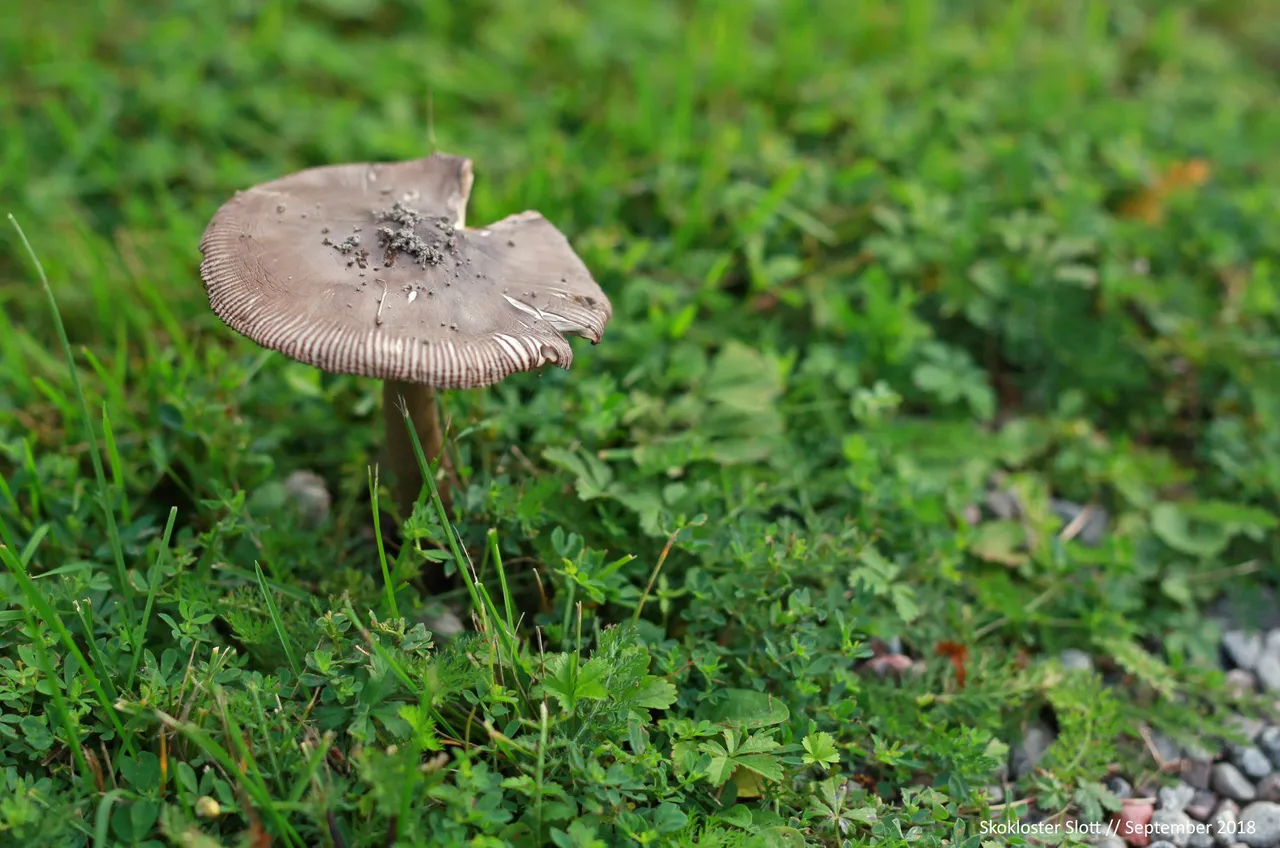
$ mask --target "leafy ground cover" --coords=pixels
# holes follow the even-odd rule
[[[1149,741],[1210,736],[1267,704],[1223,683],[1214,599],[1235,594],[1242,621],[1272,606],[1280,468],[1280,82],[1275,9],[1261,2],[583,2],[308,0],[146,2],[27,3],[0,32],[3,199],[31,246],[6,222],[0,273],[0,556],[0,843],[19,845],[978,845],[986,821],[1103,821],[1119,804],[1111,776],[1153,788],[1165,778]],[[373,522],[371,464],[380,440],[378,384],[298,366],[235,337],[209,313],[197,273],[199,232],[232,191],[312,164],[419,157],[436,148],[476,160],[472,222],[537,208],[566,231],[616,307],[604,344],[579,347],[573,371],[525,375],[444,400],[460,482],[450,515],[426,497],[397,533]],[[419,591],[424,568],[470,574],[445,597]],[[1027,763],[1030,726],[1052,740]],[[302,496],[284,481],[315,473]]]

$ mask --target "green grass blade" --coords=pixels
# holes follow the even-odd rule
[[[27,254],[35,268],[44,290],[80,410],[81,422],[94,469],[100,503],[107,525],[109,541],[116,567],[118,588],[125,600],[124,609],[126,620],[131,620],[133,615],[132,603],[133,591],[128,580],[122,542],[111,503],[110,494],[98,441],[80,380],[74,357],[57,302],[42,264],[16,218],[10,213],[8,219],[17,232]]]
[[[255,561],[254,566],[258,585],[266,605],[274,627],[276,631],[296,680],[301,676],[301,669],[295,657],[282,621],[259,563]]]
[[[160,547],[148,575],[148,593],[141,621],[139,625],[138,645],[141,645],[145,640],[146,629],[148,625],[159,583],[159,572],[162,561],[169,548],[173,529],[177,513],[177,507],[171,507],[167,521]],[[133,655],[129,672],[125,686],[126,691],[132,688],[141,654],[141,650],[136,650]]]
[[[390,575],[380,523],[380,512],[378,502],[378,489],[377,472],[373,467],[369,467],[367,471],[375,538],[378,552],[380,565],[384,582],[384,588],[389,614],[394,618],[400,618],[395,596],[395,589]]]

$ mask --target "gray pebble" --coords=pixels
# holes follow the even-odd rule
[[[1152,835],[1157,835],[1171,843],[1177,848],[1184,848],[1192,833],[1198,826],[1184,812],[1161,809],[1154,812],[1150,821]]]
[[[1264,641],[1263,652],[1275,655],[1280,655],[1280,628],[1275,628],[1270,630],[1265,634]]]
[[[1258,683],[1256,676],[1252,671],[1238,668],[1228,672],[1225,677],[1225,686],[1235,699],[1242,699],[1256,692]]]
[[[1089,654],[1083,651],[1076,649],[1065,649],[1059,656],[1059,660],[1064,670],[1069,672],[1080,671],[1092,672],[1094,668],[1093,660]]]
[[[1194,819],[1203,822],[1209,819],[1217,803],[1217,797],[1209,791],[1200,790],[1196,792],[1195,797],[1186,807],[1184,811]]]
[[[1265,691],[1273,693],[1280,692],[1280,656],[1272,653],[1265,653],[1260,657],[1254,670],[1259,682]]]
[[[1219,762],[1213,766],[1211,780],[1212,788],[1219,794],[1241,802],[1248,802],[1256,799],[1256,787],[1241,773],[1237,767],[1227,762]]]
[[[1206,825],[1202,825],[1202,829],[1198,829],[1191,834],[1186,844],[1186,848],[1212,848],[1215,844],[1213,833],[1211,829]]]
[[[986,497],[986,507],[995,517],[1004,520],[1010,520],[1018,518],[1021,513],[1020,505],[1017,499],[1013,494],[999,490],[989,491]]]
[[[331,503],[331,497],[323,478],[313,472],[305,470],[298,470],[289,475],[284,484],[287,500],[297,512],[304,526],[314,528],[322,524],[328,516]]]
[[[1185,783],[1181,782],[1175,785],[1161,788],[1158,793],[1159,805],[1161,810],[1173,812],[1183,812],[1187,805],[1192,801],[1196,794],[1195,788]]]
[[[1127,848],[1126,843],[1120,837],[1111,835],[1105,835],[1095,840],[1093,840],[1089,843],[1096,848]]]
[[[1149,735],[1152,747],[1159,759],[1161,764],[1177,762],[1181,757],[1181,750],[1177,744],[1159,732],[1151,731]]]
[[[986,788],[986,796],[990,804],[994,805],[1003,803],[1005,796],[1005,791],[1003,785],[999,784],[992,784]]]
[[[1255,740],[1258,747],[1268,758],[1276,768],[1280,769],[1280,727],[1272,726],[1267,726],[1257,735]]]
[[[1149,848],[1182,848],[1184,847],[1168,840],[1161,839],[1149,843]]]
[[[1211,782],[1211,773],[1213,762],[1213,757],[1202,759],[1185,759],[1182,765],[1181,774],[1183,781],[1199,790],[1206,790],[1210,788]]]
[[[1225,802],[1210,820],[1210,830],[1219,846],[1228,846],[1234,844],[1238,820],[1238,809],[1233,803]]]
[[[1030,773],[1046,752],[1053,741],[1054,737],[1051,729],[1041,722],[1032,722],[1026,729],[1022,742],[1011,752],[1010,765],[1011,776],[1016,780]]]
[[[1275,802],[1280,803],[1280,774],[1270,774],[1259,781],[1257,785],[1257,794],[1258,800],[1262,801]]]
[[[1231,761],[1244,775],[1252,780],[1259,780],[1269,774],[1273,768],[1269,759],[1258,747],[1250,745],[1245,747],[1235,747],[1231,752]]]
[[[1104,781],[1103,786],[1121,800],[1134,797],[1132,785],[1123,777],[1119,775],[1114,775]]]
[[[1240,813],[1238,838],[1252,848],[1272,848],[1280,843],[1280,804],[1264,801],[1260,801],[1248,805]]]
[[[455,613],[445,607],[422,616],[420,619],[431,634],[439,640],[446,640],[463,631],[464,625]]]
[[[1092,506],[1075,538],[1084,545],[1090,547],[1097,546],[1102,540],[1108,527],[1109,521],[1108,513],[1100,507]],[[1077,519],[1086,508],[1081,505],[1067,500],[1052,499],[1049,506],[1063,522],[1064,527]]]
[[[1247,633],[1241,630],[1232,630],[1224,633],[1221,642],[1222,650],[1232,667],[1250,670],[1255,668],[1262,653],[1263,644],[1261,635],[1256,633]]]

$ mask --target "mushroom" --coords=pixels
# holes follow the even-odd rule
[[[212,310],[228,327],[262,346],[329,372],[383,379],[387,453],[399,514],[409,514],[424,484],[400,408],[407,410],[429,462],[442,452],[442,437],[434,390],[490,386],[516,372],[538,369],[549,362],[567,370],[573,359],[568,333],[599,343],[612,312],[611,304],[563,235],[539,213],[526,210],[479,229],[463,228],[473,177],[470,159],[435,153],[425,158],[395,163],[353,163],[310,168],[239,192],[217,211],[203,235],[201,274]]]

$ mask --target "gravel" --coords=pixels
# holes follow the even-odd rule
[[[1259,801],[1280,802],[1280,773],[1268,775],[1258,782],[1257,787],[1257,796]]]
[[[1234,803],[1227,801],[1221,805],[1210,821],[1210,829],[1215,839],[1220,846],[1228,846],[1233,844],[1238,822],[1238,809]]]
[[[1265,691],[1272,693],[1280,692],[1280,655],[1269,652],[1263,654],[1254,669],[1259,682]]]
[[[1116,775],[1107,779],[1104,784],[1106,788],[1122,800],[1128,798],[1133,797],[1133,787],[1124,777]]]
[[[1272,726],[1266,726],[1257,736],[1255,740],[1258,747],[1268,758],[1276,768],[1280,770],[1280,727]]]
[[[1227,762],[1219,762],[1213,766],[1211,780],[1212,788],[1219,794],[1240,802],[1246,802],[1253,801],[1256,797],[1256,788],[1240,771],[1237,767]]]
[[[1221,644],[1222,649],[1227,658],[1235,668],[1250,670],[1255,669],[1262,654],[1263,646],[1262,635],[1255,633],[1247,633],[1241,630],[1227,631],[1222,637]]]
[[[1180,783],[1175,785],[1161,788],[1158,794],[1160,810],[1174,812],[1183,812],[1187,806],[1192,801],[1196,794],[1195,788],[1185,783]]]
[[[1184,811],[1194,819],[1203,822],[1208,820],[1216,806],[1218,801],[1217,797],[1212,793],[1204,790],[1198,790],[1191,802],[1187,804]]]
[[[1011,752],[1010,767],[1010,772],[1014,780],[1020,779],[1031,771],[1044,755],[1054,740],[1053,732],[1048,726],[1040,722],[1032,722],[1026,729],[1021,744]]]
[[[1177,848],[1184,848],[1192,833],[1196,828],[1196,823],[1183,812],[1167,810],[1157,810],[1153,815],[1150,823],[1153,835],[1158,835],[1165,838]]]
[[[1271,773],[1273,766],[1268,757],[1257,746],[1248,746],[1234,749],[1231,753],[1231,762],[1247,777],[1252,780],[1259,780]]]
[[[1280,843],[1280,804],[1266,801],[1260,801],[1248,805],[1240,813],[1238,839],[1253,848],[1271,848]]]

